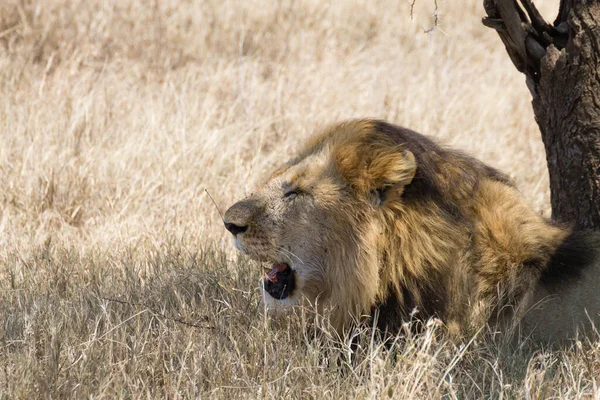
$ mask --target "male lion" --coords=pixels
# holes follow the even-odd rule
[[[251,258],[273,264],[264,281],[264,298],[271,309],[310,303],[318,312],[329,310],[331,323],[339,332],[364,316],[377,314],[377,327],[393,332],[411,317],[439,317],[452,334],[464,334],[486,322],[506,328],[506,322],[520,321],[519,327],[542,341],[571,337],[600,319],[600,234],[596,232],[575,232],[545,219],[530,208],[506,175],[462,153],[442,147],[421,134],[377,120],[355,120],[331,126],[311,140],[297,156],[275,171],[255,193],[229,208],[224,217],[225,226],[235,237],[236,247]]]

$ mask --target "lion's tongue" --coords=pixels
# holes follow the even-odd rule
[[[267,279],[273,283],[277,283],[277,274],[284,271],[288,268],[289,268],[287,264],[283,263],[278,263],[280,264],[274,264],[272,268],[267,274]]]

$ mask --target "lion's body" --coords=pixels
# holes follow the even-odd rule
[[[506,176],[492,168],[461,153],[443,148],[424,136],[380,121],[362,120],[335,125],[314,138],[299,155],[274,173],[255,194],[231,207],[225,217],[240,249],[255,259],[273,262],[277,266],[270,274],[272,283],[266,284],[265,299],[271,307],[313,304],[320,311],[329,310],[332,325],[340,330],[365,315],[377,314],[378,326],[394,331],[417,310],[417,317],[438,316],[452,333],[464,333],[490,320],[505,323],[525,315],[522,327],[541,333],[540,338],[547,338],[565,328],[574,326],[560,313],[581,317],[586,312],[595,320],[600,314],[600,266],[598,252],[579,243],[587,239],[544,219],[530,208]],[[559,296],[560,307],[525,313],[540,297]],[[572,268],[563,265],[569,262],[570,252],[590,252]],[[276,272],[289,267],[293,273],[293,280],[278,280]],[[549,321],[542,316],[560,309],[550,327],[541,326]],[[600,244],[597,234],[589,234],[592,247]],[[282,282],[287,282],[295,289],[286,291]],[[269,291],[276,284],[283,290]],[[557,283],[554,277],[561,277],[566,281]],[[277,300],[268,293],[277,293]]]

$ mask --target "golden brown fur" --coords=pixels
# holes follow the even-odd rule
[[[329,310],[332,324],[340,330],[355,320],[378,311],[378,326],[395,331],[416,309],[419,317],[439,316],[453,334],[464,333],[488,320],[504,323],[522,317],[548,286],[542,278],[563,275],[570,279],[596,260],[596,256],[568,271],[556,266],[557,252],[567,242],[571,232],[546,220],[533,211],[504,174],[459,152],[443,148],[423,135],[379,121],[359,119],[332,126],[313,138],[295,158],[276,171],[253,195],[231,207],[225,215],[225,222],[240,229],[235,232],[237,247],[254,259],[274,263],[287,263],[295,276],[294,289],[288,297],[278,300],[265,293],[265,300],[273,308],[312,303],[320,311]],[[543,332],[537,319],[529,326]],[[598,313],[600,306],[596,301],[589,311]],[[586,307],[577,303],[570,307]]]

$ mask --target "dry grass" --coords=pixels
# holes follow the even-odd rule
[[[320,1],[243,2],[230,0],[185,1],[3,0],[0,11],[0,398],[154,398],[159,397],[276,398],[489,398],[600,398],[600,340],[555,350],[510,349],[478,339],[459,348],[435,338],[435,324],[419,337],[407,336],[389,350],[371,339],[369,330],[361,332],[361,347],[354,363],[347,363],[345,347],[324,336],[320,341],[307,339],[301,320],[273,321],[265,318],[258,291],[261,269],[236,255],[205,190],[209,190],[222,209],[245,195],[269,168],[285,159],[314,128],[342,118],[368,116],[383,118],[441,138],[510,173],[535,208],[548,214],[549,206],[545,158],[523,77],[515,71],[496,35],[481,25],[481,0],[465,1],[459,6],[440,1],[440,25],[430,32],[434,1],[419,0],[411,21],[409,1],[345,1],[328,5]],[[555,1],[543,3],[547,15],[558,8]]]

